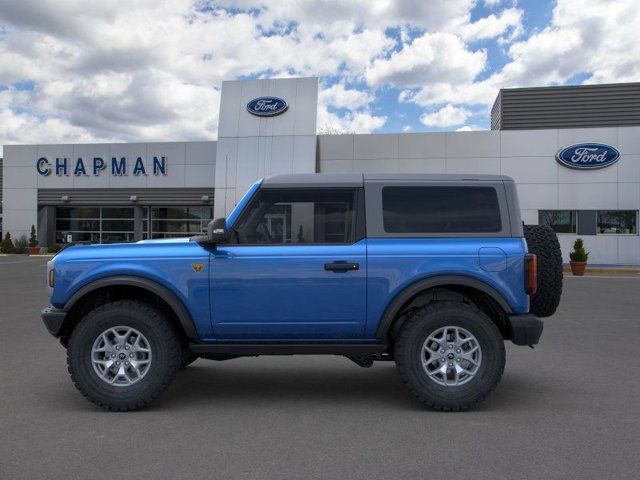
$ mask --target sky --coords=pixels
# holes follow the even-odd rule
[[[640,81],[640,10],[636,0],[248,0],[48,0],[0,0],[0,144],[216,140],[221,84],[223,80],[301,76],[319,76],[318,132],[368,133],[478,130],[489,129],[489,112],[500,88],[531,86]]]

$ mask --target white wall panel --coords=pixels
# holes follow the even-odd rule
[[[379,159],[398,159],[398,135],[394,134],[366,135],[354,135],[354,159],[358,160]]]
[[[558,171],[560,167],[555,160],[545,157],[505,157],[503,156],[501,160],[501,173],[510,176],[518,183],[536,183],[555,184],[558,180]]]
[[[481,132],[450,132],[444,133],[446,144],[446,156],[449,158],[459,157],[466,158],[491,157],[500,157],[500,132],[494,131],[483,131]]]
[[[300,135],[296,135],[294,138],[294,152],[292,162],[292,169],[291,173],[316,173],[316,147],[317,143],[315,134],[306,136]]]
[[[353,172],[353,160],[322,160],[320,163],[319,173],[349,173]]]
[[[215,178],[214,170],[211,165],[190,165],[185,168],[185,173],[184,186],[188,188],[214,188]]]
[[[296,84],[296,99],[294,107],[295,122],[293,134],[297,136],[316,136],[318,86],[318,82],[316,78],[298,78]]]
[[[322,135],[318,137],[318,155],[321,161],[324,159],[354,159],[354,135]]]
[[[529,209],[533,210],[546,209],[558,209],[558,189],[557,185],[547,184],[520,184],[517,188],[521,210]]]
[[[625,264],[640,264],[640,237],[636,236],[618,236],[618,262]]]
[[[567,168],[562,166],[559,167],[559,183],[613,183],[617,182],[618,176],[618,163],[605,168],[593,170],[583,170]]]
[[[593,183],[591,184],[560,184],[558,188],[558,208],[563,209],[604,209],[608,208],[613,209],[617,208],[617,183]]]
[[[558,148],[558,130],[515,130],[511,131],[501,131],[501,155],[504,157],[533,157],[537,156],[542,157],[549,158],[550,152],[555,152]]]
[[[446,173],[451,173],[455,174],[459,173],[464,174],[496,174],[500,172],[500,157],[495,157],[491,158],[485,157],[475,157],[470,157],[465,158],[457,157],[447,157],[446,162]]]
[[[579,143],[591,143],[595,142],[599,143],[603,143],[614,146],[618,145],[618,135],[617,128],[587,128],[583,129],[558,129],[558,146],[561,148]]]
[[[398,159],[369,159],[365,160],[357,159],[353,163],[353,169],[355,173],[398,173]]]
[[[640,183],[640,154],[628,155],[630,154],[623,154],[617,163],[618,181],[622,183],[627,182],[633,182]],[[640,130],[638,134],[640,137]]]
[[[34,173],[35,168],[32,166],[14,166],[3,169],[3,183],[9,188],[15,189],[30,188],[34,188],[34,176],[38,174]]]
[[[618,200],[617,205],[619,209],[633,209],[637,210],[640,209],[640,185],[637,183],[618,183]]]
[[[400,158],[397,163],[398,163],[397,171],[400,173],[446,173],[446,162],[445,158]]]
[[[618,143],[618,148],[623,157],[630,154],[636,155],[640,155],[640,127],[621,127],[617,129]]]
[[[40,148],[48,147],[44,145],[40,146],[34,145],[5,145],[3,151],[4,158],[3,159],[3,168],[14,166],[32,166],[35,168],[36,161],[39,157],[38,153]],[[61,145],[56,147],[66,148]],[[63,150],[66,151],[72,152],[72,150]]]
[[[421,134],[407,133],[405,134],[398,134],[398,155],[400,158],[413,159],[436,158],[444,158],[446,154],[446,145],[445,136],[441,133],[425,133]]]

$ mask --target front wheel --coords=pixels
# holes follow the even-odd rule
[[[147,304],[129,300],[120,300],[100,306],[88,313],[72,332],[67,352],[68,370],[75,385],[85,397],[105,409],[115,411],[126,411],[144,407],[161,394],[174,377],[181,363],[182,351],[178,335],[166,315]]]
[[[455,411],[467,409],[482,401],[495,389],[503,374],[505,363],[505,351],[504,342],[498,329],[489,317],[472,305],[460,302],[435,302],[420,308],[412,313],[401,328],[396,342],[395,357],[398,370],[410,392],[425,405],[438,410]]]

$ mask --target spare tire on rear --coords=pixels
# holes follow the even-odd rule
[[[557,236],[553,229],[547,226],[533,225],[524,225],[524,234],[527,244],[529,253],[537,255],[537,292],[530,297],[530,312],[539,317],[548,317],[554,314],[559,304],[562,292],[563,273],[562,254]]]

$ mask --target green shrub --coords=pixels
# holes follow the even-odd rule
[[[0,252],[3,253],[13,253],[15,249],[14,245],[11,239],[11,236],[9,232],[7,232],[4,238],[0,244]]]
[[[33,225],[32,224],[31,228],[29,240],[29,247],[37,247],[38,245],[38,241],[35,226]]]
[[[47,251],[49,254],[53,254],[57,253],[61,250],[61,246],[56,244],[57,245],[50,246]]]
[[[15,245],[15,249],[14,253],[19,253],[17,254],[25,253],[27,252],[28,242],[26,235],[22,234],[14,243]]]
[[[590,253],[585,251],[584,246],[583,240],[581,238],[577,238],[574,243],[573,250],[570,254],[570,259],[575,262],[587,262],[589,254]]]

